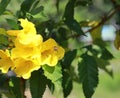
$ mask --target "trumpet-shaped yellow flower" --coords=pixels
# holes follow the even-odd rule
[[[38,70],[40,67],[41,66],[37,64],[35,60],[34,62],[34,59],[29,59],[19,58],[15,58],[13,62],[14,62],[15,66],[12,70],[16,73],[17,77],[24,77],[22,78],[27,79],[31,76],[31,72],[35,70]]]
[[[36,34],[36,30],[34,25],[31,21],[30,23],[27,19],[19,19],[20,23],[21,23],[22,29],[20,30],[8,30],[7,33],[8,35],[15,36],[19,36],[19,34],[23,33],[27,35],[28,34],[35,35]]]
[[[6,51],[0,50],[0,69],[1,69],[3,73],[7,73],[9,69],[10,68],[14,66],[14,65],[10,57],[9,51],[7,49]]]
[[[5,73],[10,69],[15,72],[18,77],[24,77],[22,78],[27,79],[31,76],[31,72],[35,70],[38,70],[42,65],[43,67],[45,63],[46,64],[50,66],[55,66],[59,60],[63,58],[65,52],[63,48],[59,46],[55,40],[51,38],[43,42],[43,40],[42,36],[36,33],[36,30],[34,24],[30,22],[26,19],[19,19],[19,20],[21,23],[22,29],[20,30],[8,30],[7,33],[12,39],[14,37],[13,42],[14,46],[11,50],[10,55],[8,51],[8,49],[5,53],[3,50],[0,50],[0,69],[1,69],[3,73]],[[12,37],[10,36],[14,36]]]
[[[43,65],[46,64],[48,64],[50,66],[55,66],[57,64],[58,60],[61,60],[59,59],[63,58],[65,52],[63,48],[59,46],[58,45],[55,41],[54,39],[48,39],[47,41],[43,42],[42,48],[41,51],[41,61]]]

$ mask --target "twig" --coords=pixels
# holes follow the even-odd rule
[[[102,25],[106,22],[112,17],[120,10],[120,6],[116,7],[114,10],[110,11],[111,12],[107,14],[109,15],[103,17],[102,19],[97,25],[86,31],[84,33],[90,32]],[[79,37],[81,35],[79,34],[75,34],[70,36],[67,38],[75,37]]]

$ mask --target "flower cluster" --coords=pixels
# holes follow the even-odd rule
[[[14,71],[17,76],[20,77],[24,77],[22,78],[27,79],[31,76],[31,72],[35,70],[37,70],[42,66],[46,64],[50,66],[55,66],[60,59],[63,58],[65,50],[57,44],[55,40],[51,38],[43,42],[43,39],[41,35],[39,34],[37,34],[34,24],[30,22],[26,19],[19,19],[19,20],[21,23],[22,29],[20,30],[8,30],[7,33],[12,39],[14,46],[11,50],[6,50],[8,49],[4,50],[6,51],[0,50],[0,69],[1,69],[3,73],[7,73],[9,69],[10,70]]]

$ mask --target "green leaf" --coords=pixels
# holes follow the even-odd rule
[[[82,83],[83,91],[86,98],[91,98],[92,94],[93,96],[94,91],[97,86],[98,82],[98,71],[97,64],[94,58],[86,53],[82,55],[82,61],[79,63],[78,68],[79,78]]]
[[[110,61],[105,60],[100,58],[94,57],[99,68],[100,68],[110,75],[112,78],[113,76],[113,71],[111,66],[109,62]]]
[[[102,53],[101,58],[105,60],[110,60],[114,58],[114,57],[111,52],[109,52],[107,48],[103,47],[101,47],[102,51]]]
[[[69,29],[73,30],[73,31],[78,33],[79,34],[84,35],[84,34],[81,28],[79,23],[74,19],[74,9],[75,5],[74,7],[75,3],[76,0],[69,0],[69,1],[66,6],[65,9],[64,15],[63,18],[65,23],[68,27]]]
[[[37,8],[36,8],[30,12],[32,15],[35,15],[43,11],[45,9],[43,8],[45,7],[41,6]]]
[[[35,1],[36,0],[24,0],[24,1],[21,5],[21,11],[26,12],[28,12],[30,9],[32,5]]]
[[[81,35],[85,35],[82,30],[79,23],[74,19],[69,19],[71,20],[66,20],[64,21],[67,26],[68,26],[68,28]]]
[[[11,0],[1,0],[0,5],[0,15],[3,14],[3,13],[6,9],[7,6]]]
[[[34,71],[31,76],[30,81],[30,89],[32,97],[33,98],[42,98],[43,95],[46,88],[46,79],[42,72],[40,71],[42,70],[37,70],[39,71]]]
[[[65,71],[63,71],[63,77],[62,84],[63,88],[64,98],[68,98],[66,97],[70,94],[73,87],[73,86],[72,82],[73,84],[71,77],[69,73]]]
[[[16,98],[24,98],[24,93],[22,91],[24,90],[21,88],[25,88],[21,86],[21,79],[16,77],[11,77],[11,81],[9,81],[10,88],[10,92],[11,91],[14,93],[15,97]]]
[[[64,16],[62,17],[66,19],[64,20],[69,20],[74,19],[74,5],[76,0],[69,0],[69,1],[66,6],[65,9]]]
[[[77,50],[75,48],[74,50],[66,52],[66,53],[62,62],[63,68],[68,69],[69,69],[72,62],[76,56],[77,52]]]
[[[16,23],[18,22],[12,19],[6,19],[11,28],[14,29],[18,30],[19,28],[18,24]]]
[[[54,67],[53,67],[46,65],[42,66],[42,67],[44,71],[44,75],[48,78],[46,79],[52,80],[50,81],[54,84],[55,90],[55,94],[58,96],[60,93],[62,89],[61,86],[62,88],[62,75],[61,66],[59,64],[57,65]]]

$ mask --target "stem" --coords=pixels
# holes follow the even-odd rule
[[[111,16],[112,18],[119,10],[120,12],[120,6],[117,7],[113,10],[110,11],[107,16],[104,16],[98,24],[90,29],[84,32],[85,33],[90,32],[102,25],[106,23],[104,22],[107,22],[110,18],[111,20]],[[75,34],[70,36],[67,38],[75,37],[79,37],[81,35],[79,34]],[[113,1],[114,1],[115,0],[113,0]]]

